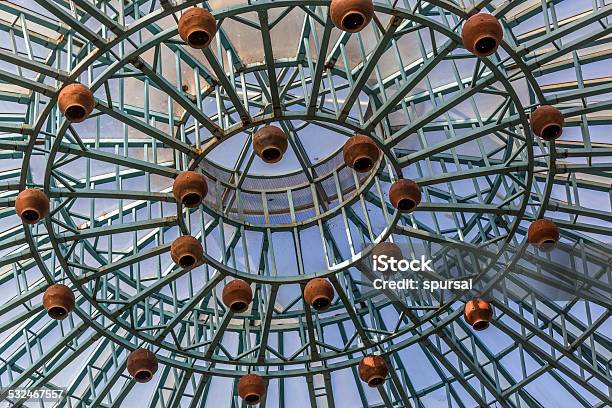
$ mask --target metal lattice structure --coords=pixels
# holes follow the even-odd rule
[[[335,29],[328,15],[329,1],[304,1],[35,0],[0,2],[0,59],[2,223],[0,234],[0,388],[66,387],[67,395],[56,407],[240,407],[235,383],[246,372],[257,372],[269,381],[264,405],[275,407],[604,407],[612,405],[611,326],[612,145],[611,4],[605,1],[567,0],[448,0],[375,2],[375,19],[361,34],[351,34]],[[387,240],[432,257],[437,268],[427,278],[473,277],[473,292],[374,291],[371,271],[364,264],[373,244]],[[479,60],[463,48],[460,35],[464,20],[481,9],[496,16],[504,27],[504,41],[496,54]],[[194,4],[212,11],[219,28],[211,46],[201,51],[189,49],[176,33],[179,16]],[[372,135],[384,155],[372,173],[356,173],[342,162],[343,142],[356,131]],[[95,111],[84,123],[68,123],[58,110],[57,97],[62,85],[77,81],[90,87],[96,98]],[[265,165],[252,151],[251,135],[266,122],[278,125],[290,136],[288,153],[279,165]],[[192,210],[177,205],[171,191],[173,178],[186,169],[202,171],[210,187],[204,204]],[[529,117],[536,105],[557,105],[566,119],[566,132],[557,142],[547,143],[531,134]],[[35,226],[22,224],[13,207],[17,193],[27,187],[41,188],[51,199],[51,214]],[[76,309],[65,321],[50,320],[42,304],[42,292],[55,281],[71,286],[76,295]],[[400,215],[388,202],[389,185],[403,175],[420,183],[424,199],[414,214]],[[205,247],[205,265],[186,271],[170,261],[170,244],[178,235],[190,233]],[[530,222],[545,215],[559,225],[562,237],[553,256],[527,245],[526,235]],[[125,371],[127,354],[140,346],[155,351],[161,366],[153,382],[138,385]],[[477,293],[490,297],[496,314],[488,332],[474,332],[462,319],[464,300]],[[251,282],[255,297],[247,313],[234,314],[219,301],[223,284],[236,276]],[[359,380],[356,366],[365,353],[382,354],[391,368],[386,385],[371,390]],[[317,313],[302,300],[303,286],[314,276],[329,278],[337,297],[329,311]]]

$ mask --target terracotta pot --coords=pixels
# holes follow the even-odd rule
[[[560,232],[558,227],[553,221],[546,219],[539,219],[532,222],[529,227],[527,236],[528,242],[543,250],[550,250],[555,247],[560,238]]]
[[[146,349],[140,348],[131,352],[127,360],[127,369],[129,373],[137,382],[142,383],[148,382],[152,379],[158,368],[158,362],[154,353]]]
[[[422,196],[419,185],[414,181],[407,179],[400,179],[393,183],[389,191],[389,198],[393,207],[397,209],[402,213],[409,213],[415,210],[418,205],[420,204]]]
[[[373,355],[368,355],[361,359],[358,368],[358,372],[361,380],[367,383],[371,387],[376,387],[380,386],[384,383],[389,370],[386,361],[381,356]]]
[[[334,290],[332,285],[327,279],[321,278],[314,278],[306,284],[303,295],[306,302],[315,309],[319,311],[325,311],[330,307],[334,297]]]
[[[212,40],[217,30],[217,26],[214,16],[208,11],[202,8],[194,7],[182,14],[178,23],[178,29],[180,37],[191,47],[197,49],[202,49],[208,47]]]
[[[189,235],[181,236],[174,240],[171,246],[171,256],[174,262],[185,269],[195,267],[203,263],[204,258],[203,253],[203,248],[199,240]]]
[[[185,171],[178,175],[174,181],[172,189],[175,199],[184,206],[190,208],[194,208],[200,205],[208,191],[208,187],[206,179],[201,173],[193,171]]]
[[[373,262],[375,256],[378,258],[384,255],[388,258],[386,259],[393,258],[398,261],[404,258],[401,250],[399,246],[394,243],[390,242],[381,242],[376,245],[372,250],[371,255]],[[388,274],[392,272],[388,269],[385,273]]]
[[[70,288],[62,284],[53,284],[46,289],[43,296],[43,305],[50,317],[56,320],[64,320],[74,308],[75,304],[75,297]]]
[[[258,156],[267,163],[275,163],[281,160],[288,147],[288,137],[280,128],[271,125],[267,125],[257,130],[253,136],[253,149]]]
[[[91,113],[95,105],[95,99],[93,94],[89,88],[84,85],[77,83],[66,85],[60,92],[58,98],[58,107],[67,120],[73,123],[79,123],[85,120]]]
[[[466,322],[472,326],[475,331],[482,331],[489,327],[491,321],[493,316],[493,312],[492,307],[489,302],[479,298],[476,298],[468,301],[465,305],[464,310],[464,318]]]
[[[238,383],[238,393],[240,398],[244,400],[246,404],[251,405],[255,405],[259,403],[267,390],[267,385],[263,378],[257,374],[251,373],[252,374],[247,374],[241,377]]]
[[[372,0],[331,0],[330,9],[330,14],[333,24],[338,28],[344,31],[354,33],[361,31],[369,24],[373,17],[374,13],[374,9]]]
[[[345,164],[351,168],[358,172],[367,172],[371,170],[380,157],[380,150],[374,141],[369,137],[364,135],[356,134],[347,140],[343,147],[343,155]]]
[[[15,203],[15,210],[17,214],[25,224],[34,224],[38,222],[49,214],[50,204],[49,199],[43,191],[33,188],[29,188],[20,192],[17,197]]]
[[[462,30],[462,41],[464,46],[467,50],[480,57],[485,57],[495,53],[503,38],[503,29],[500,23],[496,17],[490,14],[483,13],[479,13],[470,17],[465,23]]]
[[[553,106],[548,105],[544,105],[537,108],[532,114],[530,120],[532,131],[538,136],[547,141],[551,141],[557,139],[562,135],[564,122],[564,118],[561,112]]]
[[[235,279],[224,286],[222,294],[223,303],[235,313],[241,313],[246,311],[252,301],[253,295],[252,289],[248,283],[241,279]]]

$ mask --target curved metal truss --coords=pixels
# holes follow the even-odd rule
[[[66,387],[66,397],[49,407],[173,407],[238,406],[235,383],[245,372],[256,372],[268,379],[267,405],[329,407],[606,407],[612,403],[610,319],[611,310],[612,148],[610,142],[612,5],[602,1],[456,1],[448,0],[375,2],[375,20],[359,35],[337,31],[328,16],[328,0],[299,1],[31,0],[0,2],[0,102],[1,201],[0,264],[0,388]],[[433,279],[473,278],[473,291],[374,291],[373,274],[366,261],[374,244],[391,239],[414,255],[431,256],[436,270],[420,277]],[[481,9],[498,16],[504,28],[504,41],[495,55],[480,60],[462,48],[460,34],[464,20]],[[180,14],[194,4],[212,11],[220,28],[211,46],[201,52],[189,49],[176,32]],[[66,122],[56,106],[59,88],[75,80],[91,87],[97,100],[93,115],[80,125]],[[343,165],[341,146],[357,130],[372,135],[384,155],[377,168],[366,176]],[[267,122],[278,125],[289,135],[289,151],[281,163],[267,166],[253,152],[250,135]],[[187,168],[205,173],[210,189],[204,205],[192,210],[177,205],[171,192],[172,179]],[[16,195],[26,187],[41,187],[51,199],[51,215],[35,226],[22,225],[13,208]],[[531,135],[529,113],[542,103],[558,106],[567,120],[563,138],[549,144]],[[69,285],[76,294],[76,311],[62,322],[49,319],[42,305],[42,293],[54,281]],[[423,201],[414,214],[400,216],[389,203],[388,188],[400,176],[416,179],[423,191]],[[186,271],[170,261],[171,240],[186,232],[201,240],[205,249],[205,265]],[[561,228],[562,239],[554,253],[543,253],[526,244],[529,222],[546,215]],[[156,352],[161,370],[148,385],[137,384],[125,371],[127,354],[140,346]],[[249,311],[235,315],[220,302],[221,288],[234,276],[250,281],[256,295]],[[461,318],[465,300],[477,294],[491,299],[496,315],[488,332],[474,332]],[[302,301],[303,285],[316,275],[329,278],[337,297],[330,310],[318,314]],[[392,369],[385,386],[371,389],[359,382],[356,366],[365,353],[380,353]]]

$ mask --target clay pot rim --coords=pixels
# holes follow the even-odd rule
[[[52,318],[56,320],[62,320],[68,316],[69,312],[66,308],[60,305],[55,305],[57,306],[52,306],[48,309],[47,310],[47,314]]]
[[[551,141],[555,140],[561,136],[563,131],[563,130],[562,126],[556,123],[550,123],[542,128],[540,136],[543,139],[547,141]],[[552,128],[556,128],[555,130],[555,134],[551,136],[552,135],[547,135],[547,131],[551,129]]]
[[[315,295],[312,299],[312,305],[311,305],[315,310],[320,311],[324,311],[330,308],[332,304],[332,299],[330,299],[327,295],[323,294]],[[315,306],[318,305],[316,304],[322,302],[320,301],[325,301],[325,304],[321,306]]]
[[[560,239],[560,234],[558,226],[552,220],[545,218],[541,218],[533,221],[530,225],[527,234],[527,239],[530,244],[534,245],[540,249],[545,251],[554,249],[554,248],[558,243]],[[541,235],[538,240],[533,240],[534,237],[532,237],[534,226],[539,224],[545,225],[546,230],[546,234]]]
[[[247,311],[252,301],[253,294],[249,283],[243,279],[237,278],[227,283],[223,288],[222,295],[223,303],[234,313],[243,313]],[[226,305],[226,298],[231,293],[235,294],[237,293],[241,295],[246,293],[248,291],[248,302],[243,296],[236,296]]]
[[[151,380],[157,371],[158,365],[157,355],[151,351],[145,348],[137,348],[129,353],[127,361],[127,369],[129,374],[136,382],[145,383]]]
[[[142,383],[150,381],[153,377],[154,375],[152,371],[148,369],[144,368],[140,369],[138,369],[134,374],[133,376],[136,381]],[[143,374],[147,375],[143,379]]]
[[[478,57],[483,58],[487,57],[497,52],[503,41],[503,27],[497,17],[491,14],[482,12],[478,12],[468,17],[464,23],[461,35],[463,44],[466,49]],[[496,44],[487,51],[479,51],[477,45],[484,39],[491,39]],[[469,38],[465,36],[466,32],[466,27],[471,30],[477,30],[474,32],[469,32],[469,34],[474,36],[473,41],[467,42]],[[501,28],[501,35],[499,39],[497,36],[497,29],[492,30],[490,24],[496,23],[497,28]],[[483,28],[485,29],[478,32],[477,27],[484,23],[490,25]]]
[[[261,400],[261,396],[258,394],[254,392],[250,392],[252,393],[247,393],[244,398],[245,402],[246,402],[250,405],[254,405],[258,404]]]
[[[382,159],[386,156],[384,151],[372,137],[361,133],[355,133],[346,140],[342,146],[341,151],[345,166],[359,173],[370,173]],[[376,149],[376,157],[374,158],[370,155],[368,155],[372,149]],[[356,148],[358,146],[362,146],[362,148],[353,153],[351,150]],[[364,167],[359,164],[361,162],[367,162],[367,166]]]
[[[474,44],[474,53],[479,56],[486,57],[491,55],[495,53],[501,44],[499,40],[492,35],[487,33],[485,33],[475,39]],[[495,44],[489,51],[482,51],[478,50],[478,46],[477,48],[478,43],[485,39],[487,40],[491,40],[496,43]]]
[[[191,47],[195,49],[200,49],[205,48],[210,44],[212,36],[210,34],[207,29],[199,28],[191,31],[187,36],[187,44]],[[199,40],[201,36],[202,40]],[[196,37],[196,39],[193,38]]]
[[[253,149],[256,155],[262,159],[265,163],[272,164],[279,162],[283,157],[289,145],[288,136],[283,129],[277,126],[269,124],[266,124],[253,133],[251,137],[253,142]],[[261,139],[267,140],[268,143],[263,144],[258,140],[263,140]],[[257,153],[260,148],[261,150],[261,154]]]
[[[545,237],[537,242],[538,245],[551,244],[556,244],[557,242],[557,241],[548,237]]]
[[[488,320],[479,318],[474,321],[471,325],[474,330],[478,331],[482,331],[488,328],[491,324]]]
[[[363,173],[368,172],[374,168],[375,166],[375,161],[371,160],[371,158],[367,156],[363,155],[355,158],[353,162],[353,167],[352,167],[355,171]],[[362,164],[366,162],[367,160],[367,166],[362,166]]]
[[[361,31],[367,26],[367,18],[364,13],[362,13],[359,9],[355,8],[351,8],[344,13],[340,19],[340,23],[342,27],[341,29],[347,32],[354,33]],[[345,19],[350,15],[355,15],[355,14],[362,18],[362,22],[357,27],[351,28],[347,27],[345,23]]]
[[[87,115],[87,111],[81,104],[75,103],[67,106],[64,115],[69,122],[76,122],[81,121],[85,119]]]
[[[399,200],[397,204],[398,204],[398,210],[403,211],[410,212],[414,210],[417,206],[416,201],[411,198],[407,197],[404,197]]]
[[[244,302],[241,300],[236,300],[232,302],[231,302],[229,306],[229,309],[234,313],[242,313],[247,311],[249,307],[249,304]],[[238,307],[238,306],[242,306],[243,307]]]
[[[170,254],[174,263],[184,269],[191,269],[200,265],[204,262],[203,255],[203,248],[200,240],[191,235],[180,235],[172,242]],[[180,253],[175,252],[177,247],[182,240],[190,245],[185,250]],[[193,262],[184,263],[185,261],[189,261],[189,257]],[[195,247],[190,247],[192,243]],[[201,249],[202,253],[199,253]]]
[[[281,150],[274,146],[269,146],[262,150],[262,160],[267,163],[271,163],[270,164],[279,162],[283,157],[283,152],[282,154]],[[269,155],[271,152],[273,155],[271,158]]]
[[[89,109],[89,106],[86,106],[79,102],[80,99],[71,98],[65,107],[63,114],[66,119],[67,120],[72,123],[80,123],[87,119],[92,110]],[[92,108],[95,107],[95,99],[93,93],[89,87],[79,82],[73,82],[66,85],[59,91],[58,98],[58,105],[60,98],[67,96],[66,92],[70,92],[83,93],[92,98]],[[76,89],[73,91],[70,89]]]
[[[547,238],[542,240],[532,245],[536,246],[539,251],[547,253],[553,251],[556,247],[558,243],[558,241],[550,239],[551,238]]]
[[[178,174],[175,178],[172,185],[172,194],[178,205],[188,208],[196,208],[202,204],[208,192],[208,181],[205,175],[200,172],[191,170],[187,170]],[[202,190],[195,188],[187,188],[185,184],[189,185],[194,183],[198,183],[202,180]],[[201,180],[193,180],[194,177]]]
[[[202,195],[195,192],[189,191],[181,195],[180,204],[185,207],[190,208],[195,208],[199,206],[202,202],[203,201],[203,197]]]
[[[330,13],[335,27],[345,32],[352,33],[357,33],[365,29],[371,21],[374,15],[374,9],[372,0],[356,0],[350,1],[332,0],[330,6]]]
[[[389,190],[389,199],[396,210],[401,213],[411,213],[415,211],[421,202],[422,194],[419,184],[413,180],[405,178],[401,178],[393,182]],[[418,190],[418,194],[415,193],[414,189]]]
[[[179,29],[179,34],[189,47],[196,49],[203,49],[209,46],[217,31],[217,22],[215,16],[208,10],[195,5],[184,11],[179,19],[179,28],[186,22],[190,20],[197,19],[196,21],[200,23],[202,18],[207,22],[211,16],[215,26],[213,27],[207,27],[199,24],[194,25],[192,24],[187,26],[191,29],[186,33],[186,37],[185,38]],[[213,32],[210,28],[214,28]]]
[[[24,189],[19,192],[15,200],[14,207],[16,214],[18,215],[22,222],[32,225],[38,223],[44,218],[48,216],[50,208],[50,202],[48,197],[42,189],[30,187]],[[37,204],[44,204],[43,208],[38,208]]]
[[[55,320],[64,320],[71,312],[74,308],[75,304],[75,295],[71,288],[61,283],[55,283],[47,287],[43,295],[43,301],[42,299],[43,306],[47,312],[48,316]],[[55,301],[51,301],[50,299],[55,299]]]
[[[197,261],[196,257],[192,254],[191,253],[187,253],[180,256],[178,260],[179,265],[183,268],[186,269],[196,266],[197,262]]]
[[[24,222],[29,223],[36,223],[42,219],[41,213],[36,209],[32,207],[25,207],[21,213],[21,217]],[[32,213],[36,214],[34,215],[36,216],[32,217]]]
[[[487,329],[490,325],[493,318],[493,309],[490,301],[477,297],[469,299],[465,304],[463,315],[464,319],[475,331],[480,331]],[[473,308],[468,314],[468,307]],[[480,303],[484,303],[482,308]],[[469,319],[471,315],[473,319]],[[484,315],[485,311],[487,315]]]
[[[374,388],[381,386],[385,382],[385,378],[381,375],[374,375],[369,378],[368,379],[367,383],[369,387]]]

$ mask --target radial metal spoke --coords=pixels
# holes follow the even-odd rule
[[[163,91],[175,101],[209,131],[216,137],[223,137],[223,130],[207,116],[186,97],[184,93],[178,91],[175,86],[174,86],[160,75],[141,58],[136,61],[133,61],[132,64],[141,71]]]
[[[146,134],[168,146],[186,154],[192,157],[197,157],[197,153],[192,146],[180,140],[168,135],[163,132],[132,116],[124,113],[109,106],[104,102],[98,100],[96,107],[102,112],[124,123],[129,126]]]
[[[379,39],[372,53],[371,53],[362,67],[358,68],[358,76],[348,93],[338,115],[338,120],[345,120],[349,114],[351,108],[359,96],[363,87],[378,63],[380,58],[385,52],[389,46],[393,38],[395,33],[400,27],[403,20],[394,15],[388,25],[384,33]]]
[[[244,106],[231,82],[216,57],[210,49],[207,48],[203,50],[204,55],[209,63],[219,82],[221,87],[225,93],[230,99],[234,107],[238,113],[242,121],[247,123],[252,121],[249,113]]]
[[[419,129],[445,113],[449,110],[496,82],[497,79],[492,74],[482,79],[462,93],[459,94],[447,100],[442,104],[438,106],[433,110],[422,116],[416,121],[404,127],[391,135],[391,138],[386,141],[386,144],[393,147],[405,137],[414,133]]]
[[[399,104],[406,95],[413,90],[415,86],[433,70],[440,62],[444,60],[447,56],[457,45],[453,42],[449,42],[428,59],[424,60],[417,70],[407,78],[406,82],[402,86],[395,94],[386,100],[386,102],[375,111],[365,125],[365,132],[368,133]]]
[[[516,125],[519,121],[519,117],[512,117],[501,121],[500,123],[496,124],[487,125],[464,134],[452,137],[438,144],[426,147],[425,148],[413,153],[402,157],[399,162],[403,164],[408,164],[428,158],[453,148],[472,141],[476,139],[507,128]]]

